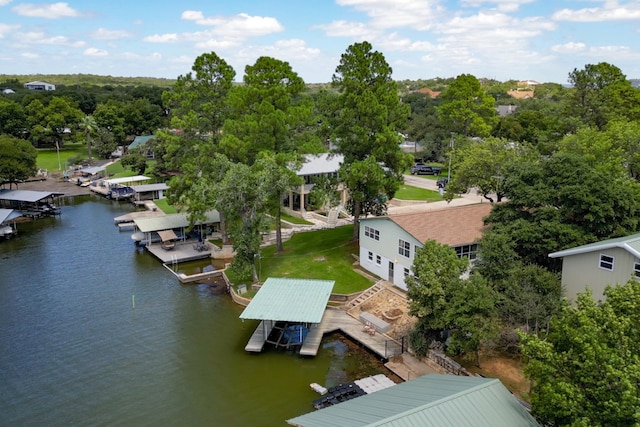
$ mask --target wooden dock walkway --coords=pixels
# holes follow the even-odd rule
[[[267,338],[274,326],[274,322],[265,322],[263,319],[259,324],[245,347],[245,350],[251,352],[261,352],[263,348]]]
[[[146,246],[147,250],[153,255],[164,263],[169,265],[188,261],[210,258],[211,256],[212,249],[202,250],[200,251],[194,248],[194,241],[187,241],[185,242],[176,242],[175,247],[169,250],[163,248],[160,243],[156,243]]]
[[[313,356],[317,355],[324,334],[339,331],[351,338],[382,358],[387,359],[396,354],[394,351],[396,347],[395,342],[385,335],[377,333],[371,334],[364,330],[364,324],[351,316],[343,310],[337,309],[326,309],[321,323],[312,326],[303,344],[300,349],[300,354],[304,356]],[[389,342],[395,343],[390,349]]]

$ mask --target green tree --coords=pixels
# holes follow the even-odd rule
[[[124,167],[128,167],[139,175],[141,175],[145,173],[147,166],[147,161],[146,157],[142,154],[140,149],[135,149],[130,151],[121,158],[121,162]]]
[[[337,146],[337,150],[344,155],[345,160],[343,166],[346,171],[352,163],[365,161],[369,157],[383,164],[389,180],[396,180],[396,186],[387,184],[386,188],[381,187],[376,191],[367,191],[368,200],[353,199],[352,208],[354,219],[354,240],[358,240],[358,224],[360,215],[369,214],[368,207],[378,207],[380,200],[380,193],[387,190],[386,198],[393,198],[393,187],[397,188],[402,181],[402,173],[411,163],[410,157],[402,152],[400,148],[401,137],[397,130],[399,126],[404,124],[409,114],[409,107],[400,102],[396,83],[392,79],[392,70],[381,53],[373,50],[371,44],[365,41],[351,45],[343,55],[332,78],[332,84],[340,93],[335,105],[337,110],[330,119],[333,139]],[[347,187],[353,196],[354,192],[364,185],[350,178]],[[386,205],[386,200],[381,202]]]
[[[595,303],[589,291],[578,296],[575,306],[565,305],[561,315],[551,320],[551,331],[547,337],[539,337],[533,334],[521,333],[521,349],[526,361],[525,373],[532,382],[531,398],[532,412],[544,425],[557,426],[630,426],[640,424],[640,335],[637,325],[640,320],[640,283],[634,280],[622,286],[608,287],[605,292],[606,300],[600,304]]]
[[[512,163],[506,172],[503,184],[507,201],[495,206],[486,221],[491,225],[491,233],[501,233],[513,240],[516,253],[525,264],[533,263],[558,271],[560,266],[557,261],[549,259],[548,254],[555,251],[608,238],[631,234],[638,230],[638,212],[640,188],[635,181],[592,168],[587,159],[579,155],[571,153],[558,153],[535,162],[525,161]]]
[[[37,151],[30,142],[7,135],[0,135],[0,151],[2,154],[0,157],[0,182],[18,183],[36,174],[37,170],[36,160],[37,158]]]
[[[583,70],[574,69],[569,75],[569,82],[574,88],[573,96],[569,105],[570,113],[577,116],[586,124],[603,129],[610,120],[617,118],[625,118],[630,119],[637,118],[640,111],[639,103],[640,99],[640,92],[633,87],[619,68],[605,62],[595,64],[587,64]]]
[[[86,140],[88,155],[89,163],[93,162],[92,161],[92,150],[91,135],[97,131],[97,125],[95,119],[89,115],[82,118],[79,123],[79,126],[86,138]]]
[[[479,351],[483,343],[496,337],[499,329],[498,314],[496,306],[499,299],[498,295],[486,281],[480,275],[475,275],[466,280],[452,281],[447,293],[449,294],[445,308],[445,315],[447,328],[450,332],[450,341],[447,350],[450,354],[472,354],[476,366],[480,367]]]
[[[24,139],[27,128],[27,118],[24,109],[21,104],[4,98],[0,98],[0,134],[5,134]]]
[[[482,137],[490,135],[493,127],[497,122],[498,118],[495,106],[495,99],[486,93],[477,78],[469,74],[461,74],[441,95],[442,103],[438,110],[439,115],[447,128],[452,132],[466,136],[473,136]]]
[[[433,240],[425,241],[423,248],[417,249],[412,267],[412,274],[405,279],[407,284],[410,314],[418,318],[413,335],[412,341],[416,341],[416,334],[422,341],[426,340],[427,346],[422,346],[425,353],[428,346],[448,324],[446,314],[449,295],[448,291],[460,281],[460,277],[469,264],[466,258],[460,259],[452,249]]]
[[[232,86],[236,71],[215,53],[211,52],[198,56],[192,67],[192,72],[178,78],[171,91],[163,92],[163,100],[171,115],[171,127],[181,132],[174,132],[163,130],[157,132],[156,137],[165,153],[161,159],[166,169],[181,172],[171,177],[169,199],[187,208],[194,219],[205,214],[205,212],[216,207],[216,202],[212,189],[215,184],[222,181],[229,167],[228,158],[219,156],[223,122],[228,118],[228,94]],[[228,243],[225,213],[219,209],[221,217],[221,232],[224,244]]]
[[[124,103],[119,101],[110,100],[105,103],[98,104],[92,116],[95,120],[96,124],[100,129],[104,129],[110,132],[117,143],[117,145],[122,145],[126,139],[125,122],[123,115],[124,107]]]
[[[490,137],[480,141],[472,141],[455,150],[453,170],[455,170],[452,181],[447,187],[448,193],[462,193],[473,187],[477,188],[479,193],[490,202],[495,202],[491,195],[495,194],[496,202],[501,202],[504,196],[503,183],[508,164],[529,156],[530,150],[526,146],[516,143],[511,143],[504,139]]]

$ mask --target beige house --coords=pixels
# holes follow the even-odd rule
[[[460,257],[466,257],[471,260],[475,259],[478,247],[477,242],[480,238],[485,227],[483,219],[491,212],[492,205],[488,203],[481,203],[417,213],[365,218],[360,220],[359,236],[360,248],[359,254],[361,267],[370,272],[402,289],[407,290],[405,279],[410,274],[417,249],[423,247],[426,240],[433,240],[452,247]]]
[[[640,277],[640,234],[606,240],[548,254],[552,258],[562,258],[562,285],[569,300],[575,301],[577,294],[583,292],[588,288],[592,291],[593,297],[596,301],[604,299],[604,291],[607,285],[623,284],[634,278]]]

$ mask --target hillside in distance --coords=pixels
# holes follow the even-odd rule
[[[170,87],[174,84],[176,80],[172,79],[148,77],[124,77],[87,74],[46,74],[14,75],[0,74],[0,82],[7,82],[13,80],[17,80],[22,84],[33,81],[42,81],[56,85],[63,85],[69,87],[76,86],[147,86]]]

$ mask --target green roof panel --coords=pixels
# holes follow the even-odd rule
[[[268,278],[245,309],[240,315],[240,319],[270,320],[294,322],[320,323],[333,288],[335,282],[331,280],[292,279],[286,278]]]

